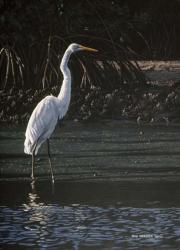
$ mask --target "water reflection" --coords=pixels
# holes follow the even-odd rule
[[[25,226],[24,224],[24,229],[28,232],[29,236],[33,237],[34,235],[38,235],[38,240],[43,241],[44,241],[46,237],[48,234],[47,230],[48,226],[48,217],[46,211],[45,213],[46,205],[45,207],[44,203],[38,202],[39,196],[34,192],[28,194],[28,202],[22,205],[22,210],[28,214],[28,216]]]
[[[78,185],[68,183],[64,187],[63,192],[60,192],[62,186],[58,184],[53,195],[51,187],[48,193],[43,183],[42,189],[38,186],[28,187],[28,191],[22,201],[14,201],[14,205],[0,205],[0,242],[2,246],[11,247],[19,249],[19,246],[36,248],[41,249],[138,249],[141,247],[162,247],[177,249],[180,245],[180,208],[172,206],[166,207],[163,206],[164,193],[160,192],[153,200],[149,195],[147,191],[142,196],[142,191],[135,186],[133,190],[129,185],[123,188],[118,186],[108,185],[107,188],[118,195],[113,198],[108,196],[107,192],[105,192],[106,184],[99,188],[99,194],[95,183],[94,185],[96,190],[87,191],[96,197],[92,201],[89,194],[88,200],[82,203],[81,198],[84,184]],[[69,190],[68,196],[71,192],[71,201],[65,201],[63,194],[67,195],[66,188]],[[136,204],[131,202],[133,198],[128,196],[133,193]],[[105,200],[102,199],[103,195],[107,195]],[[175,197],[171,197],[171,201],[175,201]],[[145,184],[143,187],[148,190]],[[176,197],[179,201],[178,193]],[[177,187],[174,186],[174,192]],[[152,186],[151,192],[154,191]]]

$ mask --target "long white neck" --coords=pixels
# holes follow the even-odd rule
[[[68,67],[68,62],[70,57],[72,53],[72,50],[68,48],[65,52],[60,65],[60,68],[62,72],[63,76],[63,80],[60,92],[58,96],[58,98],[62,103],[62,104],[67,106],[68,109],[68,107],[70,102],[71,90],[71,75],[70,71]]]

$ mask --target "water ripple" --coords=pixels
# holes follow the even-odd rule
[[[24,204],[15,208],[11,208],[4,206],[0,208],[0,241],[2,245],[7,244],[42,247],[47,248],[59,247],[61,246],[71,250],[75,245],[76,248],[89,246],[102,248],[111,246],[110,249],[116,249],[116,247],[128,246],[128,249],[141,246],[170,246],[174,244],[179,245],[180,233],[180,208],[142,208],[124,207],[116,205],[115,207],[109,206],[102,207],[96,206],[81,205],[61,206],[57,204],[51,204],[47,205],[39,204],[33,200],[28,204]]]

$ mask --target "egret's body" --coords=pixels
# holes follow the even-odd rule
[[[47,140],[48,146],[48,153],[51,172],[52,176],[52,180],[54,181],[54,179],[51,162],[49,148],[49,139],[51,136],[59,119],[62,119],[66,115],[70,103],[71,93],[71,75],[70,71],[68,67],[68,62],[70,57],[73,52],[83,50],[96,51],[96,50],[76,44],[71,44],[67,49],[62,59],[61,63],[60,68],[63,74],[63,81],[60,92],[58,97],[52,96],[47,96],[38,103],[31,116],[28,123],[25,135],[26,137],[24,144],[24,153],[32,155],[32,172],[31,176],[34,180],[34,165],[35,157],[41,145]]]
[[[59,102],[58,98],[51,96],[47,96],[40,102],[38,104],[34,110],[31,116],[27,127],[26,134],[26,138],[24,146],[25,146],[24,150],[26,154],[32,154],[33,151],[36,145],[36,147],[35,154],[37,154],[39,148],[43,142],[50,138],[51,135],[54,130],[58,120],[59,112],[58,113]]]

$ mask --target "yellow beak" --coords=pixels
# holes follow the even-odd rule
[[[84,50],[94,52],[98,52],[98,50],[88,47],[80,45],[80,47]]]

